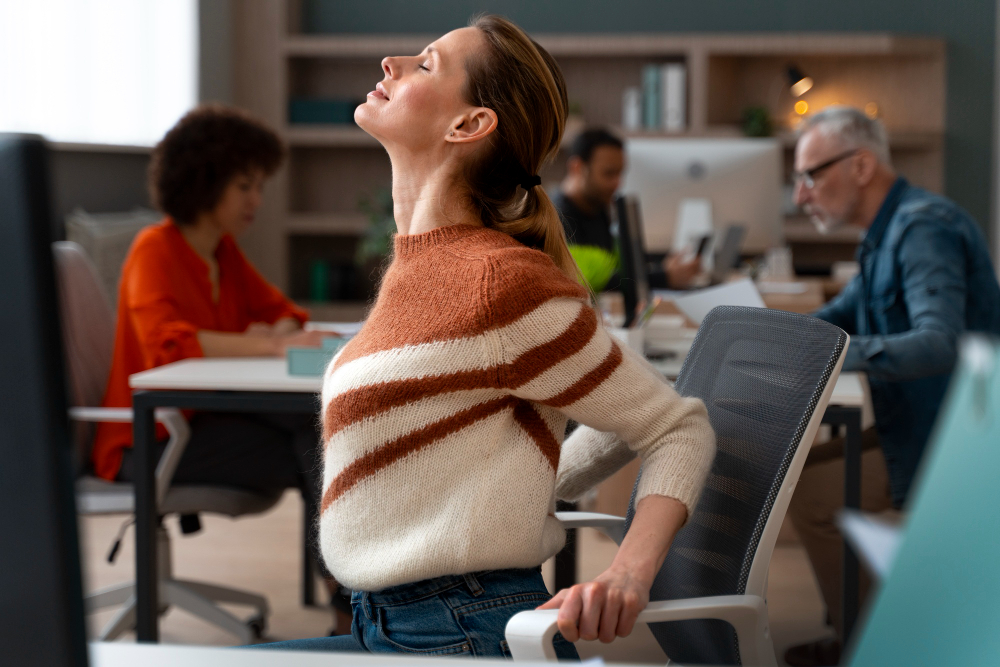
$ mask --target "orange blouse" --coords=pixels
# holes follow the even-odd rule
[[[293,317],[304,323],[308,313],[297,307],[255,270],[229,235],[223,237],[215,253],[219,268],[218,302],[213,301],[208,265],[185,240],[180,231],[170,219],[142,230],[134,240],[123,267],[119,289],[117,325],[112,365],[103,407],[130,407],[132,403],[128,379],[131,374],[187,358],[204,356],[196,334],[200,330],[243,332],[254,322],[273,323],[282,318]],[[132,445],[132,424],[101,423],[97,430],[92,458],[97,476],[113,480],[120,469],[123,449]],[[158,425],[158,438],[166,437],[165,431]]]

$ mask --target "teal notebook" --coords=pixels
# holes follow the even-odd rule
[[[908,516],[901,542],[890,571],[872,607],[849,664],[856,666],[916,665],[1000,665],[1000,341],[969,337],[963,341],[961,357],[908,507]]]

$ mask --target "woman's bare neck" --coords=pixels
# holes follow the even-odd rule
[[[447,163],[430,164],[425,160],[410,160],[398,157],[392,157],[393,181],[392,187],[393,213],[398,233],[402,235],[420,234],[441,227],[459,224],[482,225],[480,218],[469,208],[454,165]]]

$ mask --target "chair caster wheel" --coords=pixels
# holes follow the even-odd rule
[[[267,627],[267,623],[265,617],[261,615],[257,615],[247,620],[246,624],[251,631],[255,639],[262,639],[265,635]]]

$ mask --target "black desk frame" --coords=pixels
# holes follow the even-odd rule
[[[212,411],[318,414],[320,409],[318,394],[311,392],[214,391],[179,390],[140,390],[133,393],[135,471],[136,567],[136,632],[138,642],[158,642],[158,604],[156,532],[159,521],[155,497],[155,427],[154,410],[159,407]],[[314,604],[314,563],[309,549],[303,549],[303,604]],[[304,530],[309,520],[306,516]]]
[[[823,423],[845,427],[844,460],[845,464],[844,487],[844,508],[856,510],[860,510],[862,453],[862,416],[860,407],[836,406],[829,406],[823,418]],[[849,643],[857,620],[859,607],[859,560],[845,539],[843,549],[842,576],[842,623],[845,647]]]

